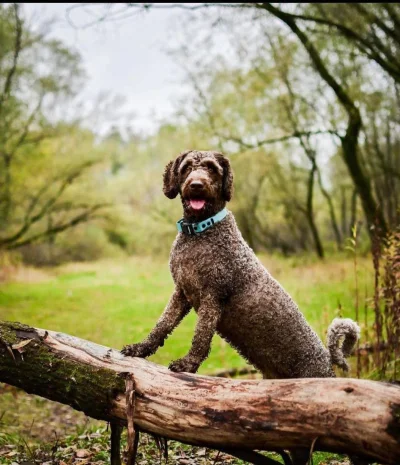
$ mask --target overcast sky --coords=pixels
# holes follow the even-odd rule
[[[162,49],[171,33],[171,22],[175,16],[186,13],[175,10],[160,10],[143,13],[116,23],[110,22],[85,28],[74,28],[67,22],[66,11],[73,3],[26,3],[22,5],[27,16],[35,22],[55,16],[58,21],[53,27],[52,35],[75,47],[82,56],[84,66],[89,76],[88,86],[84,91],[90,100],[101,91],[121,94],[127,98],[126,109],[135,114],[134,129],[142,129],[147,132],[156,128],[158,119],[172,114],[174,101],[182,93],[183,72]],[[83,25],[92,20],[91,13],[104,11],[104,5],[93,5],[86,8],[82,7],[74,9],[70,16],[75,25]]]

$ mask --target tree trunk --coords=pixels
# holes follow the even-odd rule
[[[71,406],[94,418],[125,426],[127,417],[125,382],[128,374],[135,387],[134,404],[134,423],[142,430],[190,444],[233,450],[309,448],[315,441],[314,450],[325,450],[356,454],[394,465],[400,461],[400,388],[391,384],[356,379],[234,380],[174,372],[143,359],[123,357],[118,351],[67,335],[33,328],[17,323],[1,322],[0,327],[0,381],[19,387],[27,391]]]
[[[335,238],[338,250],[342,250],[342,238],[336,217],[335,210],[331,196],[325,188],[323,184],[321,174],[317,167],[318,180],[320,189],[328,204],[329,211],[332,228]]]
[[[371,226],[378,225],[379,229],[379,235],[384,236],[387,232],[387,226],[381,206],[377,204],[374,198],[369,180],[363,171],[357,154],[358,150],[358,138],[361,125],[361,118],[357,109],[357,114],[350,113],[346,135],[342,139],[342,144],[343,156],[360,198],[368,225],[368,232],[371,238],[374,231]]]
[[[357,191],[354,187],[352,194],[351,201],[351,212],[350,223],[348,233],[348,234],[351,238],[353,233],[352,228],[356,225],[357,219]]]
[[[341,194],[341,227],[342,235],[345,239],[348,235],[348,232],[351,227],[348,227],[347,218],[347,203],[346,188],[347,187],[342,185],[340,190]],[[350,223],[351,225],[351,221],[350,219]]]
[[[309,175],[307,186],[307,200],[305,213],[311,232],[313,239],[316,252],[319,258],[324,259],[324,251],[317,226],[315,222],[313,204],[314,185],[315,175],[317,171],[317,167],[314,158],[312,164]]]
[[[4,168],[3,175],[4,180],[1,187],[0,194],[0,206],[1,204],[0,218],[4,228],[5,229],[8,225],[11,207],[11,158],[6,154],[2,155]]]

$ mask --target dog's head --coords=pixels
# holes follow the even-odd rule
[[[164,171],[164,178],[163,191],[166,196],[171,199],[175,198],[179,194],[181,195],[185,216],[197,220],[211,216],[220,211],[231,198],[233,190],[233,173],[228,159],[221,153],[210,151],[185,151],[179,155],[176,159],[169,162]]]

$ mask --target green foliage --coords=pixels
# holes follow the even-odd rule
[[[75,225],[93,218],[106,203],[105,197],[100,190],[102,153],[96,148],[95,135],[76,123],[57,120],[57,113],[65,104],[67,98],[70,102],[81,87],[84,76],[80,55],[57,40],[49,39],[45,34],[38,32],[23,19],[20,4],[0,5],[0,34],[2,38],[0,54],[0,249],[14,249],[44,239],[51,242],[57,234]]]
[[[374,323],[372,329],[372,333],[369,337],[374,340],[375,345],[373,355],[374,378],[394,380],[400,379],[400,281],[400,227],[396,230],[389,234],[385,241],[379,241],[378,235],[375,236],[373,243],[373,260],[375,275],[375,289],[374,300],[369,303],[374,310]],[[385,346],[380,347],[381,343]]]
[[[50,242],[42,242],[28,246],[20,247],[19,253],[24,263],[28,265],[43,266],[51,266],[58,265],[69,262],[78,262],[93,261],[109,257],[118,257],[124,254],[120,244],[110,239],[110,238],[103,229],[93,224],[87,225],[79,225],[72,230],[57,236]]]

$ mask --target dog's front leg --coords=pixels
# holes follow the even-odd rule
[[[169,369],[176,372],[188,372],[195,373],[201,364],[207,357],[210,351],[212,338],[216,331],[218,322],[221,314],[221,309],[218,300],[208,295],[207,297],[202,299],[201,304],[197,312],[198,314],[198,318],[192,343],[189,353],[184,357],[173,362],[169,365]]]
[[[120,351],[125,355],[133,357],[147,357],[155,353],[160,346],[163,346],[164,341],[167,337],[179,323],[189,311],[191,307],[184,294],[181,290],[177,288],[172,295],[168,304],[156,325],[147,337],[147,338],[140,343],[127,345]]]

